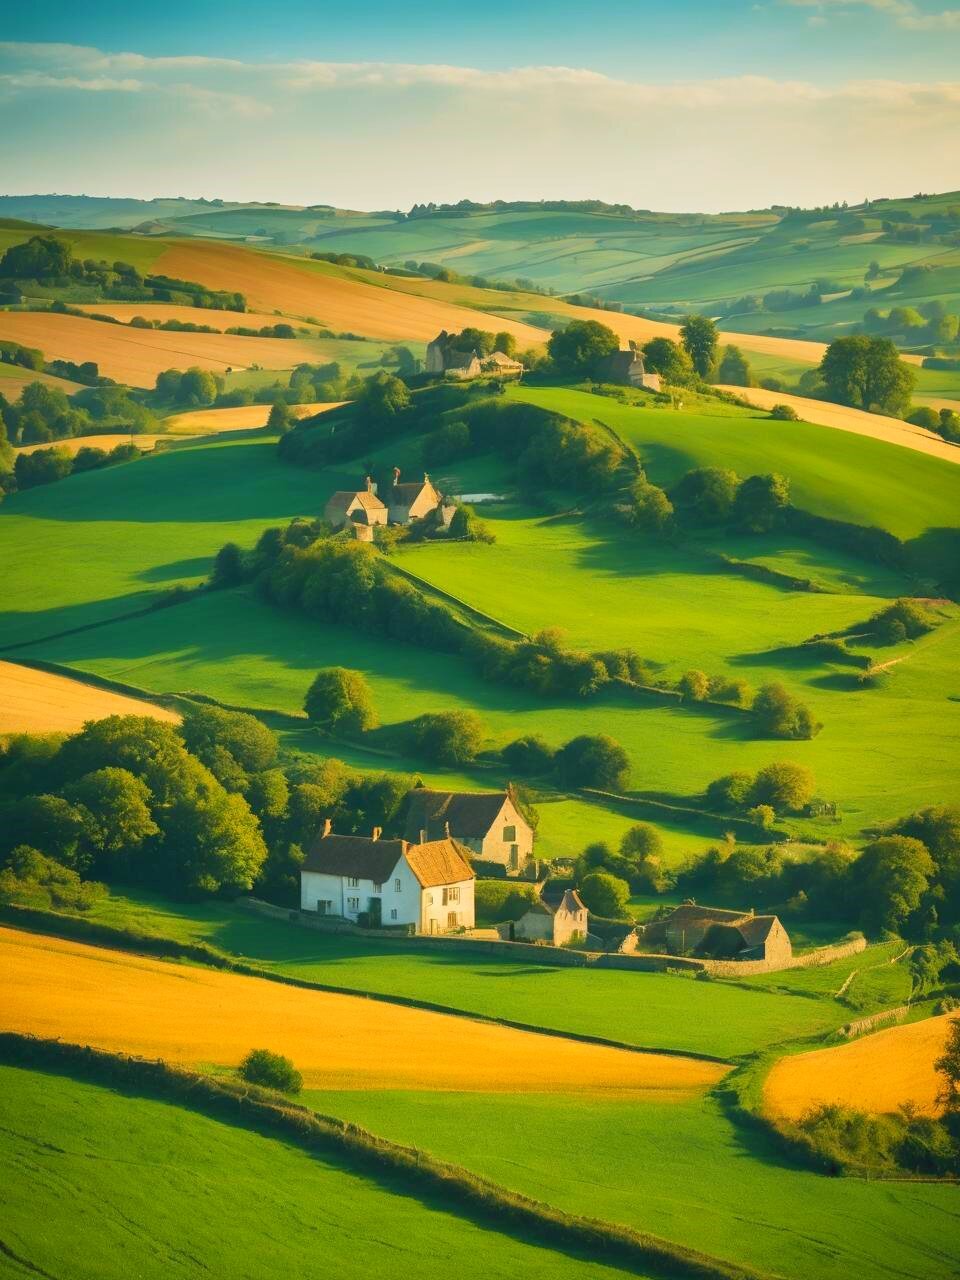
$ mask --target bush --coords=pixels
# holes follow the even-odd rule
[[[916,601],[906,598],[902,598],[873,615],[867,622],[867,627],[881,644],[894,644],[909,639],[914,639],[933,630],[938,624],[937,617]]]
[[[702,701],[707,698],[710,691],[710,681],[706,674],[699,670],[693,669],[685,673],[678,682],[677,687],[686,699],[693,701]]]
[[[591,913],[613,919],[621,919],[626,917],[626,910],[630,895],[630,886],[626,881],[604,871],[596,871],[586,875],[583,879],[579,890],[581,898]]]
[[[531,904],[539,901],[539,895],[535,886],[496,879],[478,879],[475,885],[475,905],[477,921],[486,924],[495,924],[519,919],[529,908]]]
[[[501,757],[510,770],[522,776],[539,776],[549,771],[554,761],[554,752],[540,735],[526,735],[511,742],[501,750]]]
[[[788,762],[774,762],[759,771],[748,796],[755,805],[771,805],[776,812],[799,812],[811,801],[815,791],[815,780],[812,771],[804,766]]]
[[[0,875],[0,902],[10,903],[44,909],[49,908],[72,911],[87,911],[108,893],[106,886],[94,881],[83,881],[77,872],[46,856],[36,849],[21,844],[12,850]]]
[[[581,735],[566,743],[558,752],[555,758],[556,773],[562,786],[574,788],[594,788],[611,791],[619,791],[625,786],[629,771],[629,760],[622,746],[607,735]]]
[[[769,415],[771,419],[775,420],[792,421],[790,422],[799,421],[799,416],[794,408],[789,404],[778,403],[773,406]],[[782,389],[777,386],[777,390]]]
[[[740,809],[745,805],[754,785],[754,776],[746,772],[738,771],[714,780],[706,788],[706,800],[710,808],[724,810]]]
[[[752,712],[757,731],[761,736],[788,739],[812,739],[823,726],[815,720],[809,709],[795,698],[778,682],[761,687],[753,703]]]
[[[240,1076],[249,1083],[291,1094],[300,1093],[303,1083],[302,1076],[290,1059],[262,1048],[251,1051],[241,1063],[239,1069]]]
[[[305,696],[304,707],[309,719],[330,731],[356,733],[376,727],[377,719],[369,686],[361,672],[333,666],[319,671]]]
[[[411,723],[409,733],[411,746],[429,759],[448,765],[470,763],[479,752],[486,736],[485,726],[478,715],[471,711],[450,711],[423,715]]]

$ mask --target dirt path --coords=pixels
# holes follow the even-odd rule
[[[491,1092],[524,1090],[680,1098],[701,1092],[723,1077],[725,1066],[688,1058],[634,1052],[508,1028],[463,1017],[406,1008],[375,1000],[286,986],[262,979],[184,966],[3,928],[0,932],[0,1027],[179,1063],[235,1066],[251,1048],[264,1047],[291,1057],[311,1086],[338,1089],[424,1089]]]
[[[960,446],[951,444],[932,432],[901,420],[836,404],[765,389],[722,386],[718,389],[733,393],[758,408],[771,409],[776,403],[792,406],[802,420],[895,444],[954,463],[960,463]]]

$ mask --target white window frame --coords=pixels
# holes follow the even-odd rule
[[[393,908],[390,912],[390,916],[391,920],[397,920],[398,914],[397,909]]]
[[[347,888],[358,888],[360,883],[358,877],[347,877]]]
[[[400,893],[402,892],[402,882],[401,878],[397,877],[394,882],[394,888],[395,892]]]
[[[348,910],[359,912],[359,905],[360,901],[359,897],[351,897],[347,899],[347,904]]]

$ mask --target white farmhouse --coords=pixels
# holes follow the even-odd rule
[[[437,934],[475,926],[474,874],[465,851],[451,838],[413,843],[397,839],[381,839],[378,827],[370,837],[331,834],[329,820],[321,836],[309,847],[301,872],[301,909],[357,922],[362,913],[373,927],[412,925],[418,933]]]
[[[437,839],[448,835],[481,858],[498,863],[506,868],[508,875],[518,875],[524,870],[533,855],[534,833],[517,806],[512,786],[501,792],[442,792],[420,787],[409,793],[404,836],[410,840]]]

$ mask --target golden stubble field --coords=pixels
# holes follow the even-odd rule
[[[309,340],[243,337],[216,333],[182,333],[133,328],[68,315],[34,312],[0,312],[0,339],[41,350],[47,360],[58,358],[77,363],[96,361],[101,374],[128,385],[152,388],[160,371],[198,366],[217,373],[248,368],[254,364],[269,370],[288,369],[299,363],[317,361],[318,350]]]
[[[0,660],[0,734],[21,733],[76,732],[88,721],[102,719],[112,715],[141,715],[176,724],[180,718],[176,713],[140,700],[97,688],[77,680]]]
[[[905,1104],[914,1104],[920,1112],[930,1115],[939,1113],[938,1096],[942,1082],[933,1066],[945,1046],[952,1015],[948,1014],[882,1030],[846,1044],[780,1059],[766,1078],[763,1091],[764,1107],[771,1116],[794,1120],[824,1104],[835,1104],[872,1113],[892,1113]]]
[[[309,1086],[336,1089],[403,1089],[494,1092],[526,1091],[649,1096],[680,1099],[706,1090],[725,1074],[725,1066],[689,1058],[632,1052],[497,1026],[467,1018],[407,1008],[376,1000],[284,986],[270,981],[161,961],[0,928],[0,1027],[188,1065],[236,1066],[251,1049],[263,1047],[291,1057]]]

